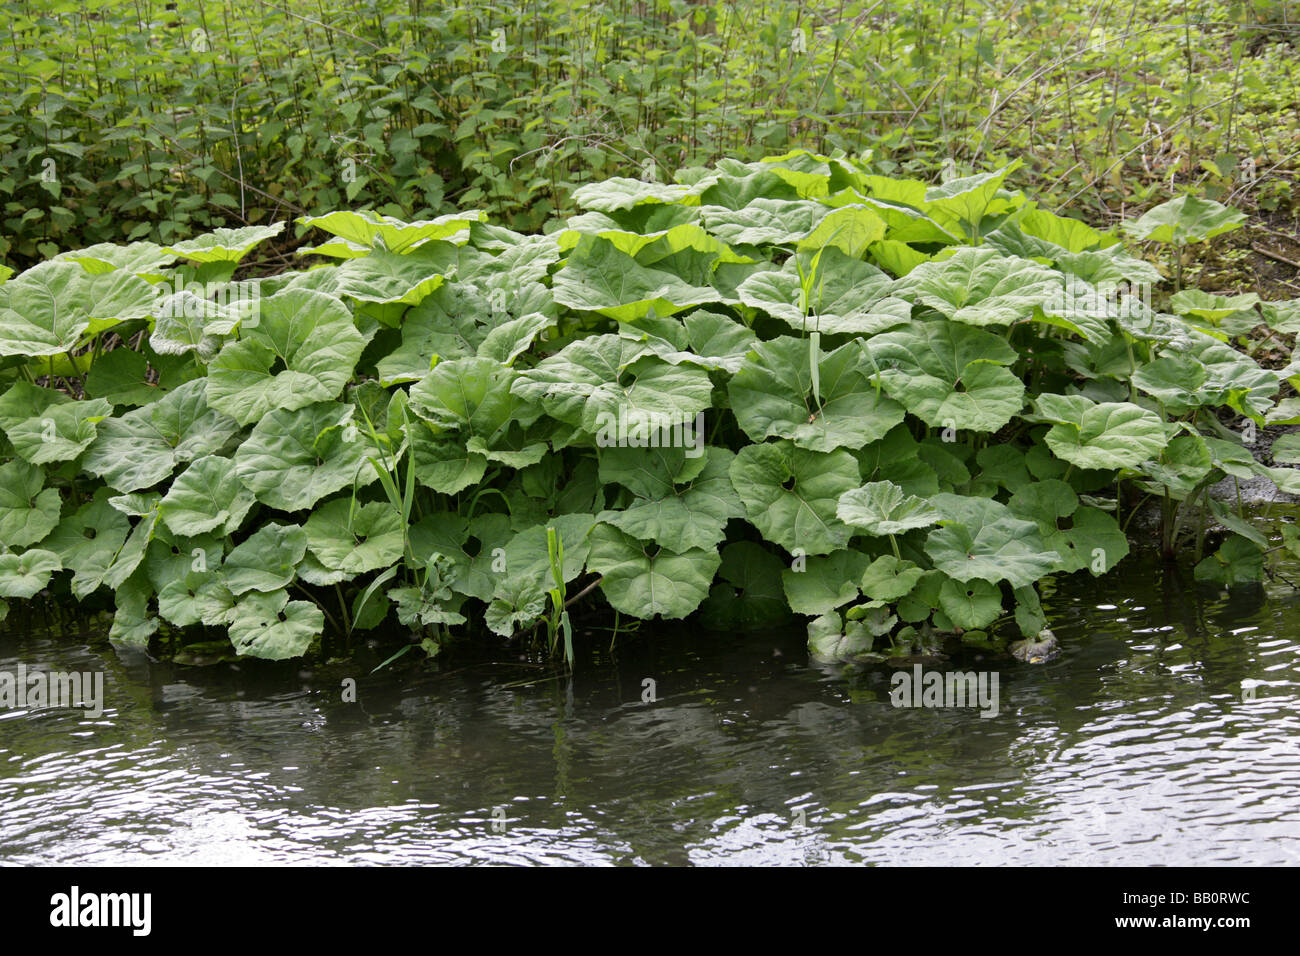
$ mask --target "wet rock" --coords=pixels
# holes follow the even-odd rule
[[[1058,641],[1050,630],[1044,629],[1036,638],[1023,640],[1012,643],[1008,649],[1012,656],[1016,659],[1026,663],[1044,663],[1058,656],[1060,651]]]

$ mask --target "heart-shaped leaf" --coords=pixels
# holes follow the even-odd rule
[[[367,458],[377,453],[353,421],[354,407],[338,403],[322,402],[292,411],[277,409],[263,418],[236,452],[234,459],[236,473],[245,486],[263,503],[283,511],[296,511],[310,508],[322,498],[345,487],[368,484],[378,478]]]
[[[1135,239],[1179,244],[1204,241],[1240,227],[1245,222],[1245,214],[1214,201],[1186,194],[1154,207],[1138,219],[1125,221],[1124,230]]]
[[[355,575],[387,567],[400,559],[403,553],[406,537],[400,514],[390,504],[375,502],[360,505],[347,498],[339,498],[315,509],[305,525],[308,547],[325,568]]]
[[[309,540],[307,532],[300,526],[271,523],[262,527],[227,555],[221,567],[224,583],[231,593],[237,596],[249,591],[275,592],[289,584],[294,578],[295,570],[305,554]]]
[[[823,251],[808,295],[805,300],[796,257],[791,257],[781,269],[754,272],[738,287],[737,294],[744,305],[761,310],[799,331],[820,331],[827,334],[871,335],[910,322],[912,309],[910,302],[893,294],[894,282],[883,272],[869,263],[848,257],[835,247]],[[810,263],[804,262],[805,270],[811,270]]]
[[[98,422],[96,440],[88,448],[82,461],[85,470],[101,477],[114,489],[129,492],[150,487],[170,476],[178,464],[218,452],[238,431],[237,424],[219,411],[207,406],[205,381],[197,378],[169,392],[152,404]]]
[[[61,562],[57,554],[47,550],[31,549],[20,554],[10,553],[0,553],[0,597],[9,598],[30,599],[47,585],[53,573],[61,569]]]
[[[281,233],[287,223],[282,221],[269,226],[250,226],[238,228],[220,228],[191,240],[164,247],[162,251],[199,263],[224,262],[237,263],[258,244]]]
[[[1004,366],[1015,360],[1017,354],[1001,338],[965,324],[940,320],[917,324],[905,330],[886,333],[870,339],[866,346],[888,393],[912,413],[933,427],[993,432],[1007,423],[1024,406],[1024,383]]]
[[[76,459],[97,437],[97,424],[112,413],[112,406],[103,399],[72,400],[62,393],[17,381],[0,399],[0,425],[19,456],[34,465]]]
[[[697,608],[707,595],[710,584],[721,562],[718,552],[712,549],[692,549],[680,554],[655,545],[647,545],[609,525],[596,523],[590,534],[590,550],[587,561],[588,569],[601,575],[601,589],[612,606],[621,612],[642,618],[660,616],[670,620],[685,617]]]
[[[1043,440],[1056,456],[1080,468],[1091,469],[1136,469],[1146,460],[1156,457],[1168,442],[1169,438],[1159,417],[1153,412],[1128,402],[1089,404],[1076,423],[1056,424],[1048,431]]]
[[[23,461],[10,461],[0,466],[0,544],[7,548],[24,547],[42,540],[58,525],[60,519],[61,497],[57,488],[44,488],[45,476],[42,469]]]
[[[594,311],[618,320],[627,321],[646,315],[652,308],[657,315],[672,315],[689,307],[719,300],[719,294],[710,287],[691,284],[669,271],[645,267],[603,237],[584,236],[570,255],[568,262],[554,277],[553,288],[556,303],[572,309]]]
[[[212,361],[207,381],[207,401],[243,426],[258,421],[275,409],[292,411],[311,404],[336,398],[349,378],[366,343],[343,303],[330,295],[302,290],[289,290],[262,300],[256,323],[242,325],[239,340],[228,343]]]
[[[929,533],[924,546],[936,569],[961,582],[978,579],[994,584],[1005,579],[1014,587],[1028,586],[1057,568],[1061,556],[1046,548],[1035,524],[1016,518],[1006,506],[990,499],[939,494],[931,502],[944,517],[945,524]]]
[[[238,602],[231,613],[229,631],[231,643],[240,655],[271,660],[282,660],[303,655],[324,628],[324,617],[322,611],[309,601],[289,601],[287,591],[280,590],[268,594],[250,593]]]
[[[233,460],[216,456],[205,456],[194,461],[175,479],[160,504],[159,515],[174,534],[189,536],[213,532],[223,536],[234,533],[256,501],[254,497],[239,478]]]
[[[1034,310],[1062,293],[1063,283],[1059,274],[1032,261],[1002,254],[993,249],[962,247],[947,259],[920,264],[898,283],[897,294],[905,298],[911,297],[952,320],[978,326],[1007,325],[1032,317]]]
[[[827,453],[809,451],[784,441],[746,446],[736,456],[730,467],[732,483],[744,505],[750,521],[765,538],[793,553],[800,551],[806,555],[825,554],[844,548],[850,536],[850,528],[836,517],[837,502],[844,493],[859,484],[859,469],[853,456],[842,449]]]
[[[756,345],[729,384],[731,406],[742,429],[756,442],[772,437],[789,438],[798,446],[826,452],[839,447],[859,448],[883,437],[904,419],[904,409],[879,391],[872,383],[869,360],[857,342],[851,342],[828,354],[806,340],[783,337]],[[819,387],[814,391],[812,358],[816,359]]]
[[[731,482],[730,466],[735,454],[726,449],[708,448],[705,466],[699,474],[669,488],[658,488],[652,495],[638,496],[624,509],[600,514],[601,520],[643,541],[654,541],[670,551],[685,553],[693,549],[715,548],[724,539],[727,520],[744,516],[744,510]]]
[[[862,533],[875,536],[901,534],[915,528],[926,527],[940,520],[940,514],[926,504],[924,500],[905,494],[902,488],[890,481],[869,482],[861,487],[851,489],[842,495],[837,502],[836,513],[840,520]]]

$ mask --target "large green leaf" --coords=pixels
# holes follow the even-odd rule
[[[624,321],[644,316],[651,308],[659,315],[671,315],[691,306],[720,300],[719,294],[710,287],[690,284],[672,272],[646,267],[603,237],[584,236],[571,254],[566,264],[554,277],[553,288],[556,303],[573,309],[593,311]]]
[[[913,529],[929,526],[940,520],[940,515],[922,499],[905,494],[902,488],[890,481],[870,482],[846,492],[839,499],[836,512],[839,519],[862,533],[877,536],[901,534]]]
[[[354,407],[329,401],[290,411],[276,410],[264,417],[237,451],[234,458],[236,474],[246,487],[263,503],[285,511],[306,510],[327,495],[355,484],[370,484],[378,477],[366,458],[377,453],[353,421]]]
[[[482,480],[488,465],[488,459],[482,452],[469,450],[465,441],[454,435],[449,436],[439,433],[426,422],[415,420],[408,423],[407,429],[417,480],[422,484],[442,494],[455,494]]]
[[[603,484],[619,483],[641,498],[655,499],[675,493],[676,486],[689,483],[701,473],[710,460],[702,448],[699,455],[692,449],[673,447],[647,448],[609,447],[600,449],[598,477]]]
[[[1024,383],[1004,366],[1014,361],[1017,353],[999,337],[962,323],[939,320],[916,324],[909,328],[873,337],[866,345],[887,391],[909,411],[933,427],[993,432],[1007,423],[1024,406]]]
[[[229,629],[231,643],[240,655],[273,660],[282,660],[303,655],[317,636],[323,631],[324,619],[322,611],[309,601],[289,601],[287,591],[280,590],[269,594],[253,593],[247,595],[236,604],[231,614]]]
[[[443,284],[455,268],[457,259],[456,247],[444,242],[435,242],[405,254],[383,250],[376,250],[364,256],[350,259],[329,273],[330,283],[313,287],[338,296],[346,296],[363,302],[382,303],[418,304]]]
[[[71,588],[74,598],[83,599],[101,586],[119,551],[125,543],[130,527],[129,519],[109,503],[110,491],[102,486],[91,500],[63,519],[57,527],[41,542],[43,547],[58,554],[63,567],[74,572]]]
[[[234,460],[215,456],[206,456],[193,461],[174,481],[161,501],[159,515],[169,529],[176,534],[189,536],[212,532],[222,535],[231,534],[237,529],[256,501],[237,475]]]
[[[518,373],[491,359],[474,357],[440,363],[410,389],[410,404],[413,409],[440,425],[458,428],[465,437],[475,435],[489,443],[513,421],[527,422],[530,411],[519,398],[510,391]]]
[[[320,228],[347,241],[365,247],[378,246],[392,253],[409,252],[435,240],[455,240],[468,230],[472,223],[482,221],[485,215],[480,211],[458,212],[428,220],[405,222],[392,217],[363,210],[357,211],[342,210],[315,216],[300,217],[297,221],[302,225]]]
[[[950,578],[944,581],[939,592],[939,607],[952,623],[960,627],[969,629],[986,627],[999,617],[1002,611],[1002,595],[998,587],[990,582],[977,578],[960,582]]]
[[[1161,357],[1174,356],[1192,359],[1205,368],[1205,382],[1196,389],[1201,402],[1208,405],[1227,405],[1262,425],[1265,413],[1273,408],[1273,397],[1280,387],[1279,376],[1273,372],[1262,368],[1249,356],[1199,331],[1189,330],[1186,334],[1161,348]]]
[[[119,270],[145,277],[161,276],[166,266],[170,265],[176,258],[174,254],[166,252],[157,244],[146,241],[138,241],[123,245],[108,243],[100,243],[81,249],[64,252],[52,257],[52,260],[64,260],[76,262],[89,273],[98,274]]]
[[[237,596],[249,591],[274,592],[285,587],[293,580],[297,566],[302,560],[308,546],[308,533],[300,526],[272,523],[265,525],[236,547],[226,557],[220,568],[224,582],[231,593]]]
[[[1076,423],[1055,424],[1046,434],[1044,441],[1056,456],[1079,468],[1092,469],[1137,469],[1144,461],[1156,457],[1170,440],[1160,419],[1154,412],[1128,402],[1089,404]]]
[[[1263,549],[1257,544],[1240,535],[1235,534],[1228,537],[1217,551],[1202,560],[1194,569],[1194,578],[1199,581],[1208,581],[1230,587],[1263,580]]]
[[[837,249],[853,259],[860,259],[871,244],[885,238],[887,227],[885,219],[868,204],[852,204],[839,207],[821,219],[796,246],[798,250],[815,252],[824,248]]]
[[[84,399],[76,402],[63,393],[19,381],[0,398],[0,425],[19,456],[35,465],[74,459],[93,442],[97,434],[97,423],[111,414],[112,406],[104,399]]]
[[[796,243],[812,234],[817,225],[833,211],[829,207],[814,201],[758,198],[737,211],[720,206],[704,206],[699,209],[708,230],[729,244],[755,245]]]
[[[924,546],[936,569],[961,583],[979,579],[995,584],[1004,579],[1014,587],[1026,587],[1057,568],[1061,556],[1045,547],[1036,524],[1015,517],[1006,506],[991,499],[939,494],[930,502],[943,516],[944,524],[929,533]]]
[[[104,479],[110,487],[125,492],[148,488],[171,476],[177,465],[219,451],[239,430],[234,421],[207,405],[204,379],[195,379],[169,392],[152,404],[100,422],[96,439],[88,448],[82,461],[85,470]]]
[[[5,548],[24,547],[42,540],[58,525],[60,519],[61,497],[58,488],[44,488],[45,476],[42,469],[23,461],[10,461],[0,466],[0,545]]]
[[[40,357],[61,355],[76,347],[83,334],[109,328],[121,321],[150,316],[157,300],[152,285],[125,270],[92,275],[73,261],[49,261],[32,268],[0,286],[0,356],[25,356]]]
[[[992,172],[951,179],[941,184],[926,189],[923,210],[948,231],[953,234],[978,236],[981,221],[987,216],[994,216],[1024,202],[1022,198],[1007,196],[1002,188],[1005,178],[1021,164],[1019,159],[1002,168]]]
[[[699,358],[705,359],[728,372],[734,374],[743,362],[746,355],[757,341],[755,333],[745,326],[725,315],[699,310],[686,316],[683,320],[691,352]]]
[[[745,446],[736,456],[730,468],[732,483],[746,509],[750,521],[767,539],[793,553],[797,550],[809,555],[825,554],[844,548],[850,536],[850,528],[836,517],[836,506],[841,495],[859,484],[859,471],[856,459],[844,449],[823,453],[799,448],[789,441]]]
[[[503,570],[500,560],[516,536],[511,530],[509,517],[502,514],[481,514],[471,520],[455,513],[437,512],[426,515],[410,529],[411,547],[418,561],[431,562],[438,556],[451,560],[451,573],[447,579],[456,592],[486,602],[490,601],[502,580],[511,573],[508,559]],[[566,567],[570,559],[566,553]]]
[[[795,613],[817,616],[840,607],[858,598],[860,581],[871,561],[869,556],[856,551],[844,550],[827,555],[810,557],[792,567],[784,568],[781,573],[784,590],[790,607]]]
[[[259,300],[241,294],[237,299],[232,293],[225,302],[211,300],[184,290],[165,298],[160,302],[155,313],[154,326],[149,339],[150,347],[159,355],[181,355],[192,353],[203,363],[209,362],[222,346],[226,338],[242,323],[256,320]]]
[[[238,228],[220,228],[191,240],[164,247],[162,251],[199,263],[225,262],[237,263],[258,244],[281,233],[287,223],[282,221],[269,226],[250,226]]]
[[[528,582],[543,591],[555,585],[548,546],[548,528],[555,530],[563,547],[564,558],[561,570],[566,583],[582,575],[589,550],[589,533],[597,521],[597,516],[585,513],[557,514],[542,522],[522,529],[512,536],[502,550],[506,569],[497,576],[507,582]],[[500,595],[507,592],[499,582],[495,594]]]
[[[1114,517],[1095,507],[1080,507],[1078,498],[1071,486],[1060,480],[1050,479],[1025,485],[1014,493],[1008,503],[1009,510],[1016,516],[1036,523],[1046,548],[1057,552],[1060,557],[1059,569],[1068,572],[1090,569],[1095,576],[1107,572],[1127,555],[1129,550],[1127,539]]]
[[[655,544],[647,545],[607,524],[596,524],[591,531],[587,567],[601,576],[601,589],[612,606],[620,612],[642,618],[659,616],[669,619],[683,618],[696,609],[704,599],[721,561],[720,555],[713,549],[692,549],[679,554]]]
[[[952,320],[978,326],[1007,325],[1032,317],[1035,308],[1060,295],[1063,285],[1060,274],[1029,260],[1000,254],[995,249],[963,247],[946,259],[922,263],[897,284],[897,294],[905,298],[910,296]]]
[[[894,282],[881,270],[866,262],[846,256],[833,246],[822,253],[810,292],[805,302],[796,257],[791,257],[780,270],[756,271],[738,287],[737,294],[743,304],[763,311],[796,329],[834,334],[870,335],[907,323],[911,319],[912,303],[894,295]],[[811,262],[804,262],[805,273],[811,271]]]
[[[226,344],[212,362],[207,380],[208,402],[243,425],[254,423],[274,409],[293,410],[339,396],[366,344],[344,303],[329,295],[303,290],[288,290],[262,300],[256,323],[247,322],[241,327],[239,340]]]
[[[798,446],[826,452],[839,447],[859,448],[881,438],[904,419],[904,408],[884,395],[872,383],[870,361],[857,342],[851,342],[828,354],[805,339],[785,337],[757,344],[729,383],[730,404],[742,429],[756,442],[769,437],[789,438]],[[819,375],[818,388],[814,394],[811,361],[815,355]]]
[[[657,489],[658,493],[639,497],[622,510],[604,512],[599,516],[601,520],[643,541],[655,542],[670,551],[685,553],[693,549],[714,548],[724,539],[727,520],[744,516],[744,510],[731,482],[729,469],[734,456],[728,449],[708,448],[706,459],[707,463],[701,472],[683,483],[666,489]]]
[[[629,209],[642,204],[676,203],[688,194],[688,187],[677,184],[665,184],[620,177],[614,177],[600,181],[582,185],[573,192],[572,199],[578,207],[606,213]]]
[[[1245,214],[1213,201],[1187,194],[1154,207],[1138,219],[1125,221],[1124,229],[1136,239],[1179,244],[1204,241],[1240,227],[1245,222]]]
[[[596,435],[602,431],[616,440],[620,432],[628,443],[643,442],[646,448],[655,432],[671,426],[693,424],[694,416],[712,404],[712,384],[706,371],[686,365],[678,366],[644,354],[644,347],[617,335],[602,335],[581,339],[519,376],[511,391],[527,400],[538,403],[550,416]]]
[[[0,598],[30,599],[48,584],[53,573],[61,569],[61,563],[57,554],[47,550],[31,549],[20,554],[10,553],[0,553]]]
[[[915,587],[926,572],[913,562],[890,555],[884,555],[873,560],[861,576],[861,590],[870,600],[896,601],[908,595]]]
[[[390,504],[375,502],[361,505],[348,498],[338,498],[315,509],[305,525],[309,550],[326,568],[354,575],[390,566],[401,558],[405,542],[405,531],[399,514]]]

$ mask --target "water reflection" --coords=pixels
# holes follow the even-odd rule
[[[1170,863],[1286,864],[1300,858],[1300,713],[1300,603],[1288,587],[1223,594],[1135,562],[1122,581],[1127,597],[1082,579],[1066,581],[1044,600],[1064,653],[1041,667],[956,646],[948,666],[999,672],[1000,713],[982,720],[977,709],[898,709],[889,704],[891,666],[855,669],[808,664],[800,633],[743,637],[665,630],[586,660],[572,680],[503,656],[368,675],[378,658],[316,666],[242,664],[188,669],[113,650],[98,632],[40,634],[11,619],[0,641],[0,669],[106,670],[106,711],[97,721],[71,711],[0,711],[0,861],[8,863],[365,863],[370,862],[799,864]],[[343,703],[341,681],[358,681],[358,703]],[[655,679],[656,703],[641,701],[646,677]]]

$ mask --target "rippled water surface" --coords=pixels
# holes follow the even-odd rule
[[[482,863],[805,864],[1177,863],[1286,864],[1300,860],[1300,596],[1285,586],[1225,594],[1134,561],[1113,581],[1068,580],[1045,603],[1064,653],[1042,666],[953,646],[943,668],[986,669],[999,677],[999,714],[986,719],[972,708],[895,708],[888,697],[893,666],[852,669],[809,663],[800,632],[745,637],[663,629],[588,656],[571,680],[513,657],[402,667],[367,675],[379,658],[325,664],[177,666],[115,651],[99,633],[23,634],[12,619],[0,640],[0,669],[104,670],[108,708],[99,720],[71,710],[0,711],[0,863]],[[346,677],[358,679],[358,702],[341,701]],[[644,679],[654,679],[657,701],[642,702]]]

